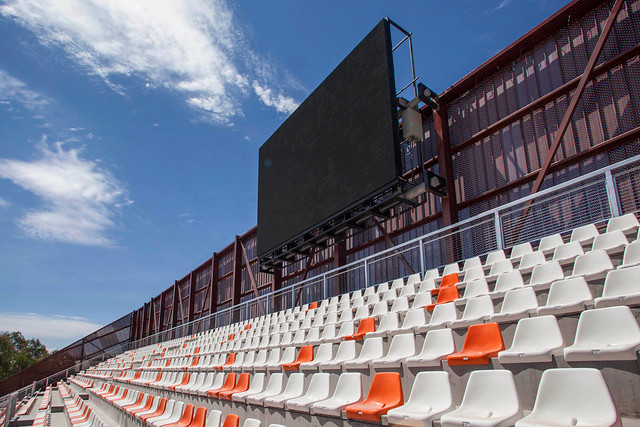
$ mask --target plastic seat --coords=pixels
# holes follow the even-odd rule
[[[427,271],[424,276],[423,280],[438,279],[440,276],[439,270],[436,268],[428,270]]]
[[[506,370],[483,370],[471,372],[464,394],[462,402],[458,409],[441,416],[441,427],[453,427],[473,425],[478,426],[512,426],[514,422],[522,417],[522,411],[512,373]]]
[[[413,285],[414,286],[420,283],[422,280],[419,273],[416,273],[411,275],[407,278],[406,285],[404,286],[408,286]]]
[[[505,293],[500,313],[491,314],[489,317],[489,322],[511,322],[528,317],[532,314],[535,314],[538,306],[536,295],[532,287],[524,287],[526,288],[514,289]]]
[[[388,306],[387,301],[382,301],[375,304],[371,313],[371,317],[375,318],[383,315],[387,313],[388,313]]]
[[[612,255],[617,254],[623,252],[628,243],[627,237],[626,237],[624,232],[620,230],[617,230],[601,234],[595,237],[593,243],[592,250],[605,250],[608,254]]]
[[[558,246],[555,250],[553,256],[553,260],[558,262],[562,265],[568,265],[574,262],[577,257],[583,255],[584,251],[582,245],[578,241],[574,241]]]
[[[321,363],[320,366],[321,369],[340,369],[343,363],[356,358],[356,345],[355,341],[351,340],[352,341],[344,341],[339,344],[335,357],[329,361]]]
[[[623,257],[622,264],[617,268],[621,269],[625,268],[634,267],[640,265],[640,240],[635,240],[626,246]]]
[[[463,304],[469,299],[475,297],[489,294],[489,288],[487,282],[484,278],[476,279],[471,281],[466,285],[464,293],[462,297],[455,300],[456,305]]]
[[[366,338],[364,341],[358,357],[344,362],[343,365],[346,369],[365,369],[369,367],[370,362],[383,356],[384,352],[383,337],[374,337],[372,338]]]
[[[444,275],[441,279],[439,288],[433,289],[430,291],[432,295],[437,295],[441,290],[446,288],[448,287],[452,287],[459,283],[459,275],[456,273],[449,273],[451,274]]]
[[[237,377],[237,382],[233,388],[229,390],[223,391],[218,391],[218,398],[226,400],[231,400],[232,395],[236,393],[247,391],[249,389],[250,379],[250,373],[242,373]]]
[[[588,285],[583,276],[559,281],[553,283],[550,288],[546,305],[537,308],[537,313],[539,316],[544,315],[559,315],[580,312],[586,309],[586,305],[593,302],[593,298]]]
[[[261,423],[262,424],[260,420],[252,418],[247,418],[242,425],[242,427],[261,427]]]
[[[532,286],[535,289],[548,289],[553,282],[555,281],[564,279],[564,273],[561,265],[556,261],[551,261],[544,264],[534,267],[528,286]]]
[[[245,403],[255,405],[262,405],[264,399],[280,394],[283,390],[284,380],[284,375],[281,373],[274,373],[270,375],[267,385],[262,392],[254,394],[248,395],[245,400]]]
[[[441,287],[435,304],[428,304],[425,308],[429,311],[433,311],[436,306],[444,304],[455,301],[459,296],[458,290],[456,286],[448,286],[444,288]]]
[[[616,408],[608,388],[599,370],[586,368],[564,368],[562,369],[548,369],[543,372],[538,389],[534,406],[531,414],[515,423],[515,427],[559,425],[582,426],[622,426]]]
[[[593,224],[587,224],[587,225],[575,228],[572,232],[570,242],[577,242],[584,246],[592,244],[593,240],[599,233],[598,228]]]
[[[224,420],[223,425],[222,427],[239,427],[239,416],[234,414],[227,414]]]
[[[395,330],[399,328],[398,314],[393,312],[384,315],[381,317],[379,325],[376,331],[368,332],[366,335],[367,338],[372,337],[382,337],[387,336],[388,332]]]
[[[492,314],[494,313],[494,309],[493,302],[490,296],[486,295],[475,297],[468,300],[461,318],[457,320],[453,320],[449,326],[454,329],[464,328],[474,324],[482,323],[484,319],[488,318]]]
[[[594,299],[596,308],[600,308],[619,305],[626,305],[631,306],[640,305],[640,283],[637,278],[640,277],[640,266],[608,272],[605,281],[602,296]]]
[[[351,340],[362,340],[367,333],[375,331],[375,319],[371,317],[372,318],[365,318],[360,321],[357,331],[354,334],[345,336],[344,339],[348,341]]]
[[[194,415],[194,410],[195,408],[193,404],[186,404],[183,409],[182,414],[180,418],[177,422],[170,424],[165,425],[165,427],[186,427],[190,425],[193,419]]]
[[[502,274],[497,278],[494,289],[494,290],[488,294],[493,297],[496,296],[500,296],[504,295],[508,291],[514,289],[520,288],[524,286],[524,282],[521,273],[517,270],[513,270]]]
[[[608,233],[614,231],[619,230],[627,234],[635,234],[640,227],[638,220],[634,214],[630,213],[631,214],[627,214],[609,219],[607,226],[606,232]]]
[[[456,262],[457,263],[452,263],[445,266],[443,270],[442,277],[444,277],[450,274],[456,273],[460,272],[459,264]]]
[[[222,418],[222,412],[218,410],[214,410],[212,409],[208,411],[208,415],[207,417],[205,426],[208,427],[220,427],[220,423]]]
[[[352,336],[354,333],[354,321],[348,321],[341,324],[339,329],[335,335],[335,337],[331,339],[327,339],[324,341],[331,342],[339,342],[343,340],[348,336]]]
[[[380,422],[381,416],[386,414],[389,410],[403,405],[404,401],[400,374],[395,372],[384,372],[382,373],[376,373],[373,378],[369,391],[365,400],[361,402],[350,405],[345,408],[346,416],[351,419],[374,422]]]
[[[390,425],[397,426],[431,427],[434,420],[439,419],[441,415],[453,408],[453,402],[448,373],[440,371],[434,371],[430,372],[419,372],[416,376],[408,399],[405,404],[396,408],[389,410],[386,415]]]
[[[462,350],[460,352],[452,354],[447,357],[447,361],[450,366],[461,365],[488,364],[491,357],[496,357],[499,352],[505,349],[501,333],[497,323],[487,323],[485,324],[473,325],[469,327],[465,338]]]
[[[565,243],[561,235],[558,233],[552,235],[543,237],[540,241],[538,248],[538,250],[543,252],[545,255],[549,255],[553,253],[556,247]]]
[[[260,393],[264,390],[266,375],[265,373],[257,373],[254,374],[249,387],[246,391],[242,392],[238,392],[231,395],[231,401],[244,402],[246,397],[255,394]]]
[[[313,345],[308,345],[306,346],[302,346],[299,351],[298,356],[295,362],[287,363],[283,364],[283,370],[295,370],[299,369],[300,365],[303,363],[309,362],[313,360]]]
[[[418,327],[418,332],[422,333],[434,329],[443,328],[447,326],[450,322],[455,321],[457,317],[457,312],[455,306],[453,302],[450,303],[442,304],[436,306],[431,316],[429,323],[425,325]]]
[[[203,407],[198,407],[196,410],[192,420],[188,427],[208,427],[207,422],[207,408]]]
[[[488,266],[492,265],[496,262],[501,261],[506,259],[506,256],[503,250],[497,250],[491,252],[487,254],[487,256],[485,260],[485,265]]]
[[[226,377],[224,383],[220,388],[216,389],[209,390],[207,393],[209,397],[217,398],[220,391],[225,391],[232,390],[235,386],[237,373],[229,373]]]
[[[511,260],[507,259],[497,261],[491,264],[491,268],[488,275],[487,275],[486,279],[490,281],[494,281],[501,274],[510,271],[514,270]]]
[[[480,267],[473,268],[469,270],[465,271],[463,282],[469,282],[478,279],[484,279],[485,276],[484,269],[481,265]]]
[[[513,247],[510,254],[509,258],[513,261],[520,261],[523,256],[534,251],[530,242],[524,242],[526,243],[519,244]]]
[[[588,281],[604,279],[606,276],[607,272],[614,269],[614,267],[606,251],[602,250],[593,250],[585,254],[577,257],[574,264],[573,272],[571,277],[582,276]]]
[[[531,272],[535,266],[540,265],[546,263],[546,258],[545,254],[541,251],[535,251],[524,255],[521,259],[518,270],[522,274],[526,274]]]
[[[418,308],[416,309],[412,309],[406,312],[405,317],[401,326],[390,331],[387,335],[390,336],[400,333],[412,332],[416,330],[421,326],[426,325],[426,313],[424,308]]]
[[[480,267],[481,269],[482,265],[482,264],[481,260],[479,256],[474,256],[476,257],[469,258],[465,260],[463,267],[463,272],[467,272],[472,269]]]
[[[429,292],[432,290],[436,289],[436,285],[434,280],[432,279],[426,279],[421,282],[419,287],[417,293],[422,293]]]
[[[455,347],[452,330],[448,329],[439,329],[427,332],[422,348],[419,354],[407,358],[405,363],[409,367],[417,367],[440,366],[442,360],[446,359],[448,355],[455,353]]]
[[[267,363],[266,367],[269,370],[276,370],[280,369],[282,365],[294,362],[296,355],[296,351],[295,347],[286,347],[282,353],[280,358],[276,360],[271,363]]]
[[[414,298],[413,302],[411,306],[412,309],[423,308],[427,305],[432,303],[432,297],[430,292],[425,292],[423,293],[417,293]]]
[[[313,403],[311,407],[310,413],[317,415],[323,415],[335,417],[340,417],[342,409],[353,403],[360,402],[363,398],[363,387],[362,383],[363,375],[359,373],[342,373],[339,377],[333,394],[330,398]]]
[[[290,411],[304,412],[308,412],[310,407],[313,403],[327,399],[330,395],[331,391],[330,382],[330,373],[314,373],[311,377],[308,389],[305,394],[299,397],[288,400],[285,404],[285,408]]]
[[[574,344],[564,349],[565,361],[620,360],[636,360],[640,346],[640,328],[633,313],[628,306],[618,306],[584,311],[580,316],[578,323]]]
[[[371,364],[374,368],[391,368],[400,367],[402,361],[409,357],[414,356],[416,352],[415,345],[415,337],[413,333],[397,334],[392,339],[387,354],[383,357],[378,358],[372,361]]]
[[[502,351],[498,353],[498,361],[503,364],[510,363],[520,363],[551,362],[553,353],[560,351],[564,346],[563,338],[555,316],[539,316],[541,317],[524,318],[517,323],[512,345],[509,349]]]
[[[404,312],[408,310],[409,310],[409,304],[408,300],[406,296],[400,296],[402,297],[397,297],[393,302],[391,307],[392,308],[388,311],[392,313]]]
[[[289,376],[286,386],[281,393],[268,397],[264,399],[264,405],[267,407],[279,408],[283,409],[287,400],[297,398],[303,395],[304,391],[304,373],[294,373]]]
[[[318,346],[315,356],[313,360],[301,363],[299,367],[302,370],[311,369],[316,370],[321,363],[330,361],[333,357],[333,343],[323,343]]]

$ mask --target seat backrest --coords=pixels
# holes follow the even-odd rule
[[[523,257],[525,254],[533,252],[533,250],[532,246],[530,242],[527,242],[520,244],[513,247],[510,254],[510,259],[517,259]]]
[[[619,344],[640,341],[640,328],[631,309],[627,306],[617,306],[604,308],[588,310],[582,312],[579,319],[575,337],[575,344],[579,344],[588,343],[599,347],[607,343],[612,343]]]
[[[534,290],[530,287],[524,287],[507,291],[504,297],[501,309],[501,313],[506,313],[517,312],[523,310],[538,308],[537,298]]]
[[[318,361],[326,361],[330,360],[333,356],[333,343],[328,342],[330,343],[323,343],[319,345],[317,350],[316,353],[315,360]]]
[[[587,224],[587,225],[575,228],[572,232],[570,240],[572,242],[578,241],[577,242],[588,240],[600,234],[597,228],[594,224]]]
[[[246,389],[249,387],[250,379],[250,374],[246,372],[239,374],[235,388],[238,389]]]
[[[365,318],[361,320],[358,326],[357,332],[355,333],[360,334],[365,334],[369,332],[374,332],[375,330],[375,319],[371,317],[372,318]]]
[[[488,352],[492,352],[504,350],[504,344],[500,330],[500,329],[497,323],[486,323],[484,324],[477,324],[469,327],[464,341],[462,352],[473,351]]]
[[[520,319],[517,324],[511,349],[526,349],[526,350],[546,348],[560,348],[564,346],[564,341],[556,317],[552,315],[540,316]]]
[[[415,378],[410,395],[406,403],[409,406],[421,406],[427,404],[432,407],[450,407],[453,402],[448,371],[424,371],[418,373]]]
[[[361,373],[348,372],[340,374],[337,382],[334,393],[331,398],[332,399],[346,400],[350,401],[361,400],[363,396],[363,386],[362,382],[363,376]]]
[[[313,396],[323,398],[329,394],[330,390],[330,384],[331,374],[327,373],[316,373],[312,375],[306,395],[310,397]]]
[[[265,381],[266,377],[265,373],[259,372],[261,373],[256,373],[253,375],[253,379],[251,381],[248,391],[255,392],[261,392],[264,388]]]
[[[553,260],[561,260],[573,257],[576,257],[585,253],[579,241],[571,241],[555,248],[553,256]]]
[[[371,337],[365,339],[362,346],[359,357],[361,359],[367,360],[371,360],[382,357],[384,353],[384,346],[382,337]]]
[[[335,359],[340,360],[348,360],[352,359],[356,357],[356,342],[352,340],[348,341],[344,341],[339,344],[336,354]]]
[[[631,214],[627,214],[609,219],[606,231],[607,233],[612,231],[619,230],[625,231],[630,230],[637,229],[640,225],[637,218],[633,213],[629,213]]]
[[[382,316],[380,320],[378,331],[387,331],[399,328],[398,327],[398,313],[392,312]]]
[[[399,297],[394,300],[390,311],[392,312],[405,311],[409,309],[409,304],[408,300],[406,296],[403,296]]]
[[[518,396],[512,372],[507,370],[479,370],[471,372],[461,404],[461,408],[472,411],[476,410],[482,413],[492,412],[497,415],[501,408],[520,408]]]
[[[474,256],[476,257],[469,258],[465,261],[463,267],[463,271],[467,272],[473,269],[480,267],[482,267],[482,263],[480,257],[478,256]]]
[[[476,279],[469,282],[465,288],[464,298],[471,298],[476,296],[488,294],[489,292],[489,288],[487,282],[484,278],[479,278],[481,279]]]
[[[607,269],[610,270],[614,268],[609,256],[605,250],[599,249],[601,250],[593,250],[583,255],[577,257],[574,264],[573,275],[582,275]]]
[[[404,333],[393,336],[389,348],[388,352],[388,356],[398,357],[399,356],[407,357],[415,355],[415,337],[413,333]]]
[[[449,286],[444,288],[441,287],[437,297],[436,304],[442,304],[453,301],[458,298],[459,298],[459,294],[458,290],[456,286]]]
[[[281,373],[274,373],[270,375],[265,391],[270,393],[268,394],[279,394],[282,390],[284,379],[284,375]]]
[[[497,250],[492,252],[488,253],[485,261],[485,265],[491,265],[496,262],[502,260],[507,259],[503,250]]]
[[[234,414],[227,414],[224,420],[223,427],[238,427],[239,425],[239,416]]]
[[[624,252],[623,260],[622,265],[626,266],[627,265],[640,263],[640,240],[636,240],[627,245]]]
[[[464,278],[463,280],[466,282],[469,282],[476,279],[481,279],[485,277],[484,270],[482,266],[474,268],[465,271]]]
[[[456,261],[456,263],[452,263],[445,266],[443,272],[443,277],[453,273],[458,273],[460,270],[459,265]]]
[[[205,407],[198,407],[195,412],[193,419],[193,420],[189,426],[190,427],[208,427],[208,424],[206,422],[207,408]]]
[[[432,330],[427,332],[421,353],[426,354],[439,354],[446,355],[455,352],[455,346],[452,329],[447,328]]]
[[[543,237],[540,241],[538,248],[538,250],[543,251],[551,250],[560,245],[565,244],[562,236],[558,233],[552,235]]]
[[[413,309],[407,311],[402,325],[403,328],[407,328],[419,326],[426,324],[426,319],[425,310],[421,307]]]
[[[553,282],[550,288],[546,305],[551,306],[582,301],[589,301],[593,299],[590,289],[584,277],[576,277]]]
[[[489,315],[494,313],[494,309],[493,302],[490,296],[486,295],[482,295],[469,299],[467,302],[461,319],[475,319],[482,316]]]
[[[452,321],[457,319],[457,312],[454,303],[450,302],[451,303],[440,304],[435,307],[430,320],[429,324],[434,325]]]
[[[374,375],[369,391],[367,395],[366,402],[376,402],[383,403],[387,406],[391,406],[405,403],[404,402],[400,373],[394,372],[379,372]]]
[[[540,283],[544,283],[564,279],[564,273],[562,268],[560,264],[556,261],[551,261],[544,264],[536,266],[533,270],[531,275],[530,284],[534,285]]]
[[[243,427],[261,427],[261,421],[257,419],[252,418],[248,418],[244,420]]]
[[[512,289],[518,288],[524,286],[524,282],[521,274],[518,270],[514,270],[503,273],[498,276],[494,289],[494,291],[498,292],[503,292]]]
[[[456,273],[449,273],[451,274],[444,275],[441,280],[440,285],[440,289],[453,286],[457,283],[459,282],[459,275]]]
[[[542,251],[535,251],[523,255],[520,262],[519,268],[522,269],[534,267],[534,266],[544,264],[546,261],[546,257]]]
[[[313,360],[313,346],[311,345],[307,345],[301,347],[296,360],[297,362],[302,363],[308,362]]]
[[[495,276],[496,276],[502,273],[513,270],[513,266],[511,260],[507,259],[503,260],[497,261],[491,265],[490,274],[490,275]]]
[[[192,422],[195,408],[193,404],[186,404],[183,409],[182,414],[178,422],[178,424],[185,426],[187,426]]]

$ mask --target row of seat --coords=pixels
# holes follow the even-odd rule
[[[223,419],[221,410],[209,410],[205,407],[196,407],[192,404],[186,404],[179,400],[162,398],[152,394],[147,394],[123,387],[115,387],[106,383],[98,384],[79,378],[72,378],[71,382],[87,390],[100,399],[118,410],[131,421],[136,420],[150,426],[181,427],[239,427],[239,416],[232,414],[227,414]],[[260,427],[262,423],[258,419],[247,418],[241,426],[246,427]],[[285,427],[280,425],[273,424],[268,427]]]
[[[75,427],[107,427],[97,415],[95,411],[76,393],[67,385],[62,381],[57,384],[62,396],[67,416],[71,425]]]

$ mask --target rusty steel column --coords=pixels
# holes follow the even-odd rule
[[[232,283],[233,281],[232,300],[231,307],[238,305],[241,301],[242,289],[242,251],[241,247],[240,236],[236,235],[234,240],[233,259],[233,276]],[[232,313],[232,321],[236,322],[240,320],[239,313],[237,310]]]
[[[447,104],[441,100],[438,111],[434,111],[433,117],[436,139],[436,145],[438,165],[438,174],[446,179],[446,188],[447,196],[441,198],[442,210],[443,226],[451,225],[458,222],[458,211],[457,198],[454,179],[451,146],[448,119],[448,113]],[[446,259],[448,264],[461,258],[459,239],[459,234],[453,234],[456,230],[451,230],[444,239]]]
[[[347,255],[346,240],[340,240],[333,245],[333,268],[338,268],[346,265],[347,261]],[[337,295],[346,292],[347,286],[347,277],[343,275],[337,275],[329,286],[333,285],[333,289],[329,291],[329,295]]]
[[[187,321],[190,322],[194,320],[195,295],[196,293],[196,276],[193,271],[190,273],[189,284],[190,282],[189,297],[188,317]]]
[[[172,328],[177,326],[178,324],[178,313],[180,306],[180,302],[179,300],[180,298],[178,290],[178,283],[177,279],[174,283],[172,291],[173,293],[172,314],[171,325]]]

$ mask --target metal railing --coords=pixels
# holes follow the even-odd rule
[[[527,241],[534,241],[553,233],[567,233],[577,227],[590,223],[598,223],[622,214],[637,211],[640,196],[628,188],[621,189],[618,182],[636,179],[640,188],[640,155],[554,186],[432,232],[281,289],[250,300],[182,325],[154,334],[131,343],[132,349],[194,334],[218,327],[320,300],[415,273],[423,274],[428,270],[500,249],[505,249]]]

